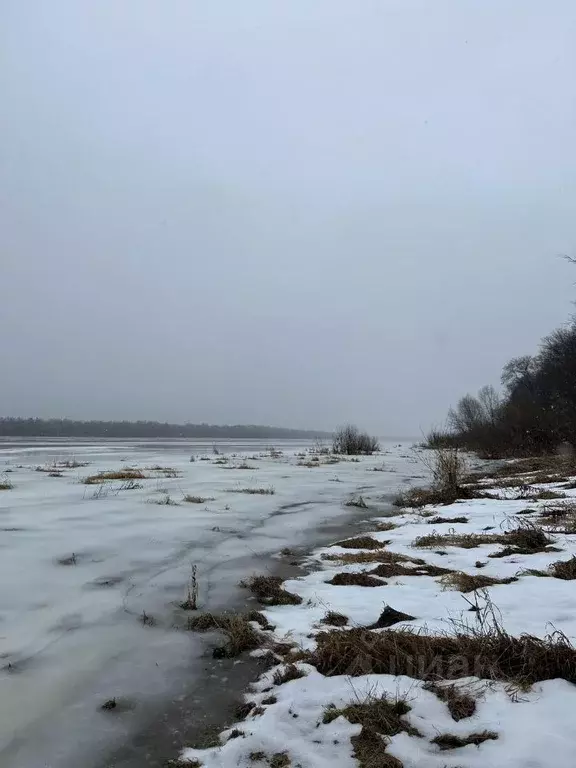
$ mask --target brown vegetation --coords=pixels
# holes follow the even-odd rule
[[[340,541],[333,544],[332,546],[338,546],[343,548],[358,549],[380,549],[390,543],[389,541],[379,541],[368,535],[364,536],[360,536]]]
[[[370,455],[379,450],[379,445],[378,440],[365,432],[361,432],[353,425],[346,425],[338,430],[335,434],[333,439],[332,450],[334,454],[347,455]]]
[[[325,624],[339,627],[344,626],[348,623],[349,619],[344,615],[337,612],[332,611],[328,611],[325,615],[321,620],[321,623]]]
[[[505,549],[490,556],[504,556],[504,554],[531,554],[535,552],[548,551],[552,540],[543,529],[525,521],[512,530],[497,534],[487,533],[480,534],[476,533],[467,534],[453,533],[443,534],[435,533],[419,537],[413,542],[413,546],[420,548],[430,548],[452,546],[468,549],[474,548],[484,544],[503,544]]]
[[[225,613],[221,614],[205,613],[188,619],[188,630],[202,632],[212,630],[220,630],[225,634],[227,641],[223,649],[225,657],[235,657],[246,651],[253,650],[259,647],[264,640],[263,635],[254,628],[250,622],[249,618],[241,614],[233,613]]]
[[[470,717],[476,712],[476,701],[471,695],[463,691],[454,684],[447,685],[436,682],[428,682],[423,686],[424,690],[430,691],[436,695],[438,699],[446,703],[452,717],[456,721]]]
[[[275,489],[271,486],[266,487],[248,487],[244,488],[228,489],[227,492],[232,493],[240,493],[252,495],[275,495]]]
[[[464,737],[452,734],[441,734],[434,738],[431,743],[433,743],[440,747],[441,751],[463,747],[472,744],[478,746],[486,740],[495,740],[499,738],[497,733],[485,730],[479,733],[474,733]]]
[[[411,576],[430,576],[434,577],[446,574],[450,574],[452,570],[425,563],[411,567],[405,566],[397,562],[383,563],[374,568],[370,573],[384,578]]]
[[[576,684],[576,651],[564,635],[557,633],[542,639],[528,635],[513,637],[498,627],[483,627],[477,630],[466,628],[453,634],[431,636],[407,629],[385,630],[377,634],[366,629],[354,628],[347,630],[338,629],[318,633],[316,650],[309,653],[308,660],[324,675],[402,674],[422,680],[452,680],[467,676],[511,682],[526,688],[538,681],[560,678]]]
[[[420,558],[405,555],[391,551],[380,549],[382,550],[365,552],[364,551],[340,553],[326,553],[322,554],[322,560],[333,561],[337,561],[345,564],[360,563],[372,563],[376,562],[391,563],[409,562],[418,565],[425,565],[425,561]]]
[[[298,679],[306,676],[306,673],[294,663],[290,663],[275,672],[273,676],[273,681],[275,685],[281,685],[292,680]]]
[[[472,575],[459,571],[447,574],[441,578],[441,584],[445,587],[455,589],[465,593],[470,592],[500,584],[509,584],[518,580],[517,577],[512,577],[501,579],[478,574]]]
[[[83,481],[84,484],[89,485],[98,484],[113,480],[130,480],[145,479],[146,475],[140,470],[132,468],[127,468],[125,469],[98,473],[98,474],[86,477]]]
[[[392,700],[386,696],[378,697],[368,696],[365,701],[354,703],[342,708],[329,707],[324,711],[323,723],[328,724],[338,717],[343,716],[351,723],[362,725],[361,733],[351,739],[354,749],[354,755],[362,768],[396,768],[402,765],[400,761],[385,752],[387,743],[385,739],[404,731],[413,736],[420,736],[419,732],[403,718],[411,709],[405,699]]]
[[[254,576],[247,581],[241,584],[246,587],[253,593],[260,603],[267,605],[299,605],[302,601],[301,597],[285,590],[282,586],[283,581],[280,577],[272,576]]]
[[[544,577],[551,577],[563,580],[576,580],[576,556],[572,556],[568,561],[557,561],[551,564],[546,571],[536,570],[529,570],[525,572],[528,575],[532,575]]]
[[[332,579],[326,582],[333,585],[342,586],[342,585],[349,586],[349,585],[367,587],[378,587],[386,585],[382,580],[369,575],[365,571],[353,573],[343,572],[335,574]],[[376,571],[371,572],[376,574]]]

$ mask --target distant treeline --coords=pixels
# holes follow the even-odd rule
[[[0,436],[15,437],[62,437],[85,438],[148,438],[267,439],[306,439],[331,437],[331,433],[309,430],[300,430],[277,427],[250,425],[171,424],[152,421],[79,421],[67,419],[51,419],[0,417]]]
[[[559,450],[576,452],[576,319],[569,324],[554,331],[542,340],[537,355],[513,358],[504,366],[501,379],[502,392],[498,392],[491,386],[484,386],[476,396],[466,394],[448,414],[448,431],[433,431],[429,437],[429,446],[451,445],[475,451],[485,458],[534,455],[555,452]]]

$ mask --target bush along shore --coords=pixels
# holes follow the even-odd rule
[[[576,616],[572,581],[576,581],[576,463],[568,456],[541,457],[512,460],[472,473],[459,450],[441,449],[427,453],[432,486],[401,493],[392,509],[377,511],[375,499],[362,492],[367,517],[372,517],[372,530],[311,553],[307,576],[286,581],[263,575],[247,580],[244,585],[253,597],[254,609],[242,615],[222,616],[195,613],[190,620],[190,631],[220,630],[223,655],[249,653],[264,657],[269,668],[246,695],[237,719],[209,749],[186,749],[174,765],[231,768],[238,766],[368,768],[486,766],[508,768],[572,766],[576,743],[571,714],[576,706]]]

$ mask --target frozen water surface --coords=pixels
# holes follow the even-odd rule
[[[201,606],[220,610],[240,600],[239,579],[266,566],[283,547],[310,546],[320,542],[322,526],[344,520],[353,510],[343,504],[353,493],[364,492],[372,501],[393,493],[409,477],[424,474],[408,445],[383,444],[383,454],[354,461],[307,466],[311,457],[297,456],[311,447],[290,442],[277,443],[278,454],[255,442],[217,444],[220,455],[214,454],[211,442],[4,442],[0,444],[0,476],[14,487],[0,493],[0,764],[5,768],[65,768],[95,764],[106,750],[128,738],[137,725],[140,708],[167,700],[180,674],[193,675],[201,664],[201,639],[180,629],[182,613],[177,605],[184,599],[192,563],[198,567]],[[145,476],[134,489],[119,479],[87,486],[84,481],[89,475],[137,467]],[[120,719],[100,710],[101,703],[114,696],[127,712]],[[273,494],[247,494],[242,489],[273,489]],[[186,494],[207,499],[200,504],[183,501]]]

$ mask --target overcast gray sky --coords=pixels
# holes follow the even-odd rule
[[[572,0],[296,0],[281,3],[264,0],[3,0],[0,7],[0,322],[0,413],[19,415],[269,423],[326,428],[351,420],[382,434],[413,434],[443,420],[447,407],[464,392],[494,381],[509,357],[534,351],[541,336],[569,317],[576,271],[557,257],[576,250],[576,6]]]

